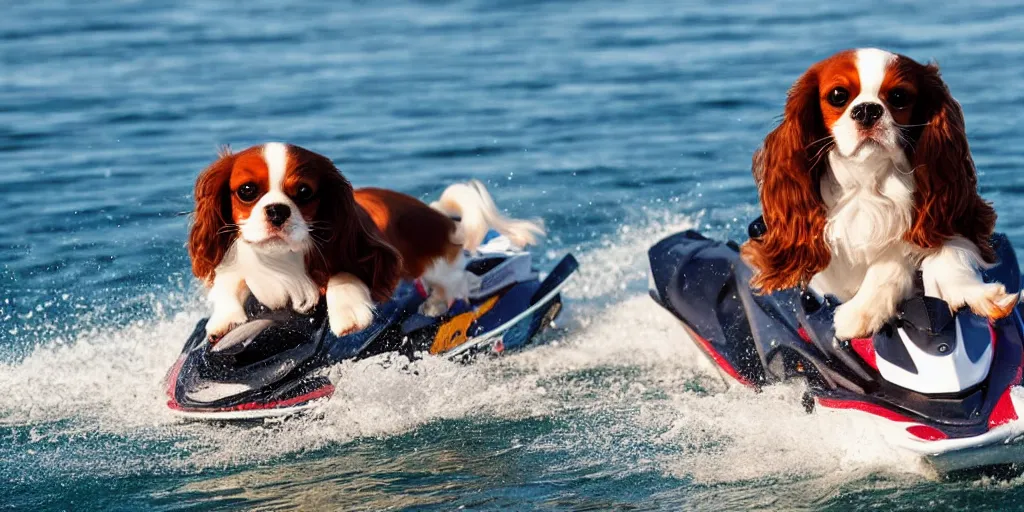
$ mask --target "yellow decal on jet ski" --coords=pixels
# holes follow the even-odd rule
[[[466,342],[468,338],[468,329],[477,319],[491,310],[498,301],[498,296],[490,298],[473,310],[458,315],[441,325],[429,350],[429,354],[439,354],[452,349]]]

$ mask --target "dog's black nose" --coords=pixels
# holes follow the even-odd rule
[[[884,115],[884,107],[878,103],[862,103],[852,107],[850,116],[862,126],[868,128],[874,125],[876,121]]]
[[[289,206],[282,204],[272,204],[265,207],[265,214],[269,222],[276,227],[280,227],[286,222],[289,217],[291,212]]]

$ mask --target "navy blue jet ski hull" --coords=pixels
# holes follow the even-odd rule
[[[970,443],[972,439],[989,439],[998,428],[1018,418],[1010,389],[1020,384],[1024,339],[1019,308],[1006,318],[990,323],[966,310],[950,313],[945,302],[918,294],[901,305],[897,317],[871,338],[852,340],[835,340],[831,317],[839,302],[828,296],[823,299],[810,292],[793,289],[758,296],[749,287],[751,271],[740,259],[737,243],[710,240],[694,230],[669,236],[649,249],[652,299],[679,319],[701,350],[731,379],[755,389],[791,379],[805,379],[809,388],[803,405],[810,411],[816,406],[866,412],[906,428],[906,433],[916,441],[942,441],[951,446]],[[892,339],[898,329],[924,336],[936,336],[954,318],[967,349],[973,354],[986,347],[993,349],[991,366],[984,380],[955,394],[924,394],[900,387],[882,378],[877,367],[879,352],[899,349]],[[996,235],[992,241],[1000,262],[985,272],[985,280],[1002,282],[1012,294],[1020,290],[1021,276],[1016,256],[1006,236]],[[899,361],[899,356],[885,352],[886,358]]]
[[[412,358],[420,352],[463,358],[482,352],[499,353],[523,349],[559,314],[562,305],[559,291],[579,265],[574,258],[567,254],[542,281],[536,277],[520,281],[473,301],[456,303],[444,317],[434,318],[417,314],[425,296],[415,283],[402,283],[390,301],[377,305],[373,324],[363,331],[339,337],[329,332],[323,300],[309,316],[287,311],[271,311],[252,299],[246,305],[249,321],[233,330],[215,345],[208,343],[205,332],[206,318],[200,321],[186,342],[181,354],[166,376],[168,407],[183,416],[198,419],[249,419],[291,414],[327,399],[334,393],[334,387],[322,370],[347,360],[356,360],[388,352],[397,352]],[[470,262],[482,267],[475,271],[485,273],[504,260],[501,255]]]

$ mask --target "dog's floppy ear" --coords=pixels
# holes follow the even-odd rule
[[[829,139],[822,115],[818,95],[818,71],[816,67],[807,71],[789,90],[782,123],[767,136],[762,146],[753,156],[753,173],[758,187],[766,231],[762,237],[745,242],[741,251],[744,259],[754,270],[752,287],[766,293],[807,283],[812,276],[825,268],[832,258],[823,237],[827,219],[826,208],[818,187],[825,168],[822,145]]]
[[[939,248],[954,235],[962,235],[975,244],[986,261],[994,262],[995,254],[990,242],[997,215],[992,207],[977,192],[977,178],[966,135],[963,113],[959,104],[952,96],[940,76],[938,67],[933,64],[921,67],[918,74],[921,78],[919,96],[915,108],[912,125],[921,125],[912,156],[915,184],[915,204],[913,226],[904,239],[924,248]]]
[[[401,274],[402,262],[398,251],[387,242],[378,228],[366,212],[356,204],[351,184],[326,157],[313,154],[306,156],[306,165],[315,166],[320,177],[319,202],[316,221],[313,225],[313,241],[319,249],[310,252],[307,256],[307,266],[314,280],[323,285],[334,275],[340,272],[347,272],[356,276],[370,289],[373,300],[379,302],[389,299],[398,283]]]
[[[208,285],[213,281],[216,268],[237,236],[237,230],[227,228],[233,224],[229,185],[234,159],[234,155],[225,147],[217,159],[198,176],[194,191],[195,208],[188,240],[188,249],[191,260],[193,273]]]
[[[390,298],[399,281],[402,265],[401,257],[397,250],[384,240],[381,232],[366,212],[357,206],[355,218],[350,233],[355,243],[352,250],[354,267],[353,274],[361,278],[369,288],[374,301],[380,302]]]

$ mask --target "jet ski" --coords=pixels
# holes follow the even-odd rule
[[[808,413],[819,411],[860,416],[875,424],[891,446],[917,454],[939,477],[974,471],[1013,470],[1024,461],[1024,423],[1018,417],[1024,410],[1024,392],[1020,389],[1024,332],[1020,307],[1006,318],[991,323],[965,308],[954,312],[941,299],[925,296],[919,283],[917,293],[899,306],[897,315],[870,338],[843,340],[834,337],[833,316],[839,301],[833,296],[820,296],[811,290],[791,289],[759,296],[750,289],[751,269],[740,259],[738,243],[711,240],[693,230],[671,235],[649,248],[650,294],[657,303],[677,317],[694,342],[728,381],[756,389],[796,378],[807,382],[803,405]],[[1004,235],[998,234],[991,239],[1000,261],[984,273],[985,280],[1002,282],[1011,293],[1020,293],[1021,275],[1014,249]],[[763,235],[765,226],[758,220],[749,229],[751,237]]]
[[[542,280],[530,253],[514,248],[507,239],[492,232],[476,254],[468,257],[467,270],[480,277],[480,284],[466,301],[457,301],[443,317],[429,317],[417,313],[427,294],[420,282],[402,282],[390,300],[377,306],[373,323],[363,331],[339,337],[329,331],[324,300],[309,314],[270,310],[251,297],[246,306],[248,322],[233,329],[215,344],[210,344],[205,333],[206,319],[199,321],[165,379],[169,408],[180,417],[198,420],[251,420],[291,415],[320,406],[335,392],[326,370],[337,364],[390,352],[403,354],[412,359],[423,353],[466,361],[476,354],[498,354],[523,349],[558,316],[562,307],[560,291],[579,265],[571,254],[564,256]]]

